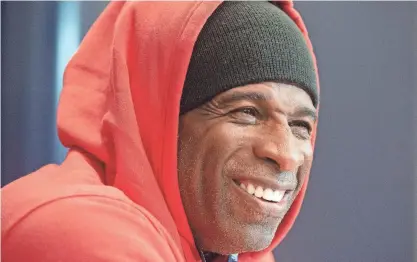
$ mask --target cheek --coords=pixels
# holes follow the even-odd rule
[[[310,155],[306,155],[303,163],[299,168],[297,172],[298,184],[296,193],[293,198],[295,199],[296,195],[297,196],[301,189],[303,185],[306,181],[306,179],[310,172],[312,164],[312,154],[308,154]]]
[[[309,142],[304,143],[301,148],[302,152],[304,155],[306,160],[310,160],[311,161],[313,154],[313,149],[312,144],[309,140]]]
[[[221,188],[219,188],[223,180],[225,163],[235,147],[235,140],[231,138],[230,133],[221,126],[219,126],[209,130],[198,142],[202,147],[199,153],[201,153],[201,158],[199,159],[201,166],[200,170],[202,178],[202,186],[211,194],[217,194]]]
[[[179,134],[178,149],[178,175],[180,190],[185,194],[195,194],[195,196],[208,193],[215,193],[216,185],[219,184],[221,179],[223,162],[227,155],[228,148],[227,135],[222,129],[215,126],[195,126],[187,125]]]
[[[298,174],[299,184],[298,188],[301,188],[305,181],[306,176],[308,176],[309,175],[312,163],[311,159],[306,159],[306,160],[300,168],[299,167]]]
[[[297,196],[301,189],[303,184],[304,184],[307,176],[309,175],[312,164],[313,156],[313,149],[311,144],[310,141],[306,142],[304,141],[298,145],[299,147],[300,152],[303,156],[303,161],[301,165],[298,169],[297,172],[298,185],[297,188],[296,193],[293,198],[294,200],[296,196]]]
[[[305,162],[311,162],[313,155],[313,149],[311,141],[307,140],[298,140],[297,138],[296,142],[297,141],[295,145],[297,151],[299,155],[302,159],[301,166],[304,165]]]
[[[188,194],[189,189],[192,182],[192,179],[196,176],[192,176],[197,168],[198,161],[199,152],[198,154],[199,149],[197,141],[199,140],[199,130],[192,125],[184,123],[181,128],[179,133],[178,140],[177,162],[178,176],[178,182],[181,193],[183,197]]]
[[[181,198],[191,227],[193,231],[205,232],[210,235],[214,228],[219,226],[227,215],[229,210],[227,188],[229,184],[224,176],[224,165],[225,161],[230,154],[231,142],[227,134],[222,132],[227,130],[206,127],[202,132],[182,132],[179,137],[178,148],[178,175]],[[217,235],[221,235],[219,231],[214,231]]]

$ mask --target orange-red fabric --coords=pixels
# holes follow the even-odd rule
[[[180,97],[193,46],[206,20],[221,2],[111,2],[92,27],[66,69],[63,89],[58,110],[58,127],[60,140],[70,150],[62,165],[48,165],[2,188],[2,262],[26,262],[30,261],[49,262],[76,262],[200,261],[180,198],[177,177],[177,135]],[[306,180],[301,192],[280,226],[270,247],[260,252],[240,254],[239,261],[273,261],[272,250],[284,237],[291,227],[300,209],[307,185]],[[290,2],[277,3],[299,26],[312,50],[304,24]]]

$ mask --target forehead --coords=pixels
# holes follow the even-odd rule
[[[277,104],[284,107],[306,107],[314,109],[313,103],[309,95],[302,89],[290,84],[277,83],[269,82],[254,84],[233,88],[219,95],[216,100],[220,103],[233,103],[238,101],[247,100],[255,100],[262,101],[266,103]]]

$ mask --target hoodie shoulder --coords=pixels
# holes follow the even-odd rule
[[[2,232],[2,255],[5,260],[10,262],[33,261],[51,262],[56,261],[66,262],[79,261],[93,262],[104,261],[108,262],[125,261],[178,261],[182,260],[171,239],[160,226],[139,207],[135,206],[128,202],[105,195],[87,196],[78,195],[65,197],[48,203],[34,209],[23,218],[9,228],[8,232]]]

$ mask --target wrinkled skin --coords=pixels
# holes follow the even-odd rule
[[[222,254],[240,253],[261,250],[269,246],[281,221],[299,192],[305,177],[311,166],[312,154],[311,133],[315,123],[316,110],[308,94],[301,89],[291,85],[272,83],[261,83],[231,89],[218,95],[209,102],[181,116],[179,130],[178,165],[179,186],[185,211],[197,245],[201,250]],[[255,179],[261,177],[276,180],[281,184],[291,187],[288,200],[279,214],[273,214],[256,209],[249,205],[244,191],[239,191],[238,181],[243,176]]]

